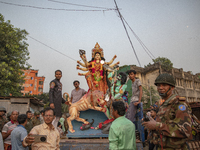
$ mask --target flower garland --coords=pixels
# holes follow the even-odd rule
[[[97,79],[96,70],[98,70],[97,66],[95,65],[96,61],[95,59],[92,63],[91,61],[92,67],[92,74],[94,77],[96,85],[95,84],[96,88],[98,86],[98,82],[102,79],[103,79],[103,68],[101,62],[100,65],[100,71],[99,69],[100,73],[100,77],[98,78]]]

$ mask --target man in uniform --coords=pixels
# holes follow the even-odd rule
[[[6,122],[6,120],[3,116],[5,115],[6,111],[5,107],[1,106],[0,107],[0,132],[1,132],[3,127]]]
[[[32,119],[32,123],[33,127],[41,124],[40,119],[40,112],[39,111],[35,111],[34,113],[34,117]]]
[[[56,70],[55,73],[55,79],[50,82],[49,101],[50,99],[50,108],[51,108],[55,110],[55,113],[56,117],[53,122],[52,122],[55,128],[57,128],[57,125],[59,120],[62,115],[61,112],[62,110],[61,103],[65,103],[65,101],[62,97],[62,82],[61,84],[60,80],[62,76],[62,72],[60,70]]]
[[[27,124],[25,126],[26,131],[27,129],[27,133],[29,133],[33,127],[32,118],[31,120],[32,115],[32,112],[31,111],[27,111],[26,113],[27,117]]]
[[[157,86],[157,90],[164,101],[161,105],[155,121],[152,117],[149,122],[144,122],[143,125],[148,129],[152,131],[152,135],[151,140],[154,144],[158,144],[158,150],[187,150],[186,140],[187,140],[192,137],[191,136],[191,110],[187,103],[185,98],[173,93],[173,91],[175,87],[175,79],[169,74],[164,73],[166,74],[161,74],[157,77],[155,81],[155,85]]]
[[[4,149],[3,144],[2,132],[1,134],[2,130],[2,129],[5,123],[6,123],[6,119],[2,116],[4,116],[6,112],[6,109],[2,106],[0,106],[0,150],[3,150]]]

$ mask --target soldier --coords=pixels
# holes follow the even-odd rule
[[[34,116],[32,120],[33,127],[41,124],[40,119],[40,112],[39,111],[35,111],[34,114]]]
[[[161,74],[157,77],[155,81],[155,85],[157,86],[157,90],[164,101],[161,105],[155,121],[152,117],[149,122],[144,122],[143,125],[148,129],[152,131],[151,143],[152,142],[159,146],[158,150],[164,149],[162,150],[187,150],[186,140],[187,140],[192,137],[191,136],[191,109],[187,103],[185,98],[173,93],[173,91],[175,87],[175,79],[171,75],[164,73],[166,74]]]
[[[0,132],[1,132],[4,125],[7,121],[6,120],[3,116],[5,115],[6,111],[5,107],[1,106],[0,107]]]
[[[26,131],[27,129],[27,133],[29,133],[33,127],[32,118],[31,120],[32,115],[32,112],[31,111],[27,111],[26,113],[27,117],[27,124],[25,126]]]
[[[6,111],[6,109],[2,106],[0,106],[0,150],[3,150],[4,149],[3,145],[3,141],[2,134],[1,132],[3,127],[6,122],[6,120],[3,116],[5,115]]]

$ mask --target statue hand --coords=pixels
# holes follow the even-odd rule
[[[119,62],[118,60],[117,65],[120,64],[120,60]]]
[[[78,73],[79,76],[83,75],[81,74],[83,73]]]
[[[116,54],[113,58],[114,59],[118,58],[117,57]]]
[[[80,69],[79,65],[78,67],[77,65],[76,69]]]
[[[80,61],[77,61],[78,64],[80,64]]]

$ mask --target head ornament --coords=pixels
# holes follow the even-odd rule
[[[100,53],[101,57],[104,57],[103,49],[99,46],[98,41],[95,46],[92,50],[92,58],[96,57],[95,56],[95,53],[98,52]]]

